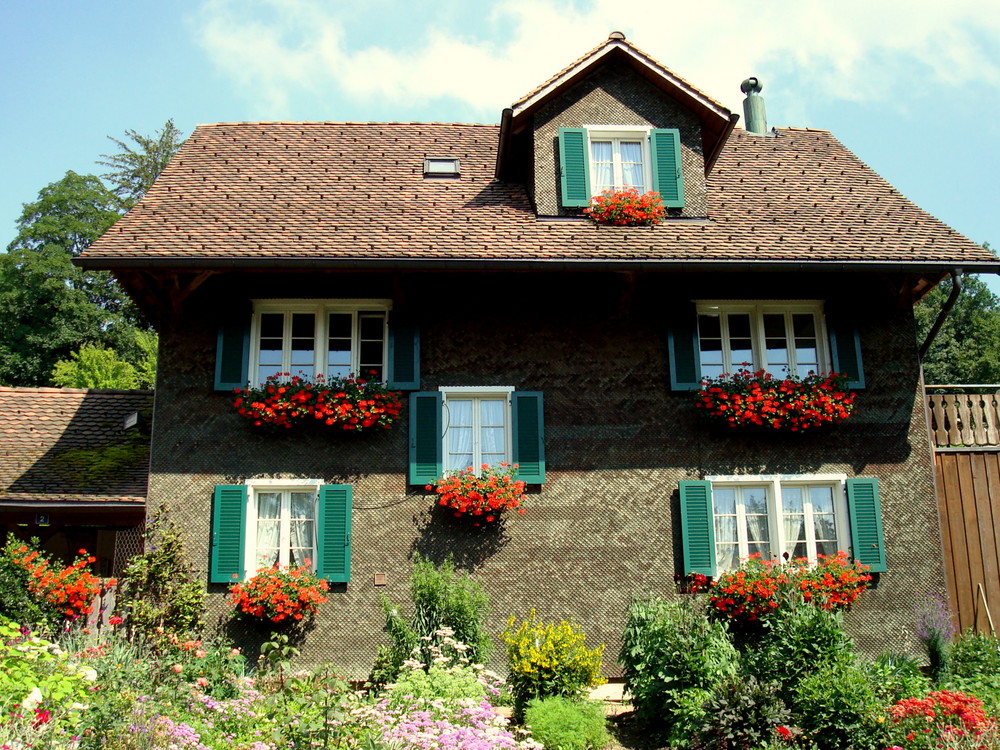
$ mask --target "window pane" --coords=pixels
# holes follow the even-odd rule
[[[333,313],[328,316],[328,348],[326,368],[326,376],[331,377],[346,377],[351,374],[352,321],[354,317],[348,313]]]
[[[383,346],[382,342],[362,341],[360,347],[359,359],[360,365],[360,374],[366,376],[370,375],[369,369],[380,368],[382,364]]]
[[[447,456],[445,468],[449,470],[460,470],[471,466],[473,462],[472,443],[472,401],[468,399],[448,399],[446,403]]]
[[[773,374],[783,374],[787,372],[789,363],[788,352],[788,343],[785,328],[785,316],[781,314],[766,314],[762,316],[765,332],[765,342],[767,369]]]
[[[798,513],[800,514],[804,512],[804,497],[802,488],[793,486],[781,486],[782,509],[786,513]]]
[[[292,332],[290,370],[292,374],[301,374],[307,377],[312,377],[315,356],[315,315],[307,313],[297,313],[292,315]]]
[[[738,539],[737,535],[736,516],[716,516],[715,521],[716,543],[721,544],[736,543]]]
[[[703,314],[698,316],[699,333],[701,338],[716,339],[721,339],[721,331],[720,316],[716,314]]]
[[[372,314],[366,312],[359,317],[360,330],[359,372],[364,378],[383,380],[385,317],[383,313]]]
[[[817,550],[817,554],[822,554],[829,557],[837,555],[837,541],[829,541],[821,542],[817,541],[816,546]]]
[[[815,538],[818,540],[828,540],[836,542],[836,529],[833,515],[822,514],[814,517]]]
[[[743,501],[747,514],[767,514],[767,493],[765,488],[761,487],[748,487],[743,489]]]
[[[360,336],[362,340],[371,340],[382,341],[384,336],[384,315],[380,313],[376,314],[365,313],[360,315]]]
[[[717,514],[736,514],[735,488],[713,487],[712,491],[713,505],[714,512]]]
[[[274,492],[259,492],[256,494],[257,500],[257,515],[258,519],[278,519],[280,516],[280,493]]]
[[[276,338],[280,339],[283,337],[284,313],[265,313],[260,315],[260,329],[262,338]]]
[[[833,491],[831,487],[814,487],[809,490],[810,500],[812,504],[814,513],[828,513],[832,514],[834,512],[833,499]]]
[[[634,187],[640,192],[645,192],[642,146],[641,142],[622,141],[620,145],[620,154],[621,158],[623,187]]]
[[[284,315],[280,314],[265,313],[260,316],[260,335],[258,351],[258,377],[261,382],[270,375],[275,374],[281,371],[282,360]]]
[[[592,188],[595,194],[613,187],[614,177],[613,179],[612,145],[610,141],[591,141],[591,166],[593,175]]]
[[[749,340],[751,336],[750,316],[747,314],[729,314],[727,318],[729,335],[731,339],[739,338]]]
[[[723,571],[730,570],[737,567],[739,561],[738,546],[735,544],[717,545],[716,550],[716,564],[719,571]]]

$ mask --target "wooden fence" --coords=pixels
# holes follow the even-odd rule
[[[944,554],[953,613],[961,629],[971,627],[981,632],[992,631],[1000,614],[1000,409],[1000,385],[974,387],[927,386],[927,401],[930,414],[932,439],[935,447],[935,462]]]

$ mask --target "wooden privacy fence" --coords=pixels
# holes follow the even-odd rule
[[[982,386],[927,386],[927,397],[935,455],[935,462],[944,554],[953,615],[962,629],[971,627],[981,632],[992,632],[995,618],[1000,615],[1000,409],[1000,385]]]

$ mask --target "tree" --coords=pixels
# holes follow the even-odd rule
[[[923,362],[925,382],[932,384],[1000,383],[1000,299],[990,291],[985,282],[975,276],[962,274],[962,291],[938,333]],[[918,345],[922,343],[950,294],[952,283],[950,277],[932,290],[914,309],[917,326]]]
[[[181,131],[176,128],[171,118],[153,137],[148,137],[131,130],[125,131],[125,137],[133,142],[134,146],[124,141],[108,136],[119,147],[119,153],[111,155],[103,154],[98,163],[112,170],[102,175],[116,196],[123,211],[127,211],[141,199],[183,143]]]
[[[130,389],[135,388],[153,388],[155,384],[157,336],[155,332],[138,329],[134,331],[134,343],[130,346],[121,346],[123,354],[118,351],[91,344],[84,345],[77,351],[71,352],[69,358],[57,361],[53,369],[52,380],[55,385],[61,387]],[[133,360],[127,358],[131,353]]]
[[[35,202],[24,204],[22,213],[16,223],[18,234],[8,247],[8,251],[16,249],[38,250],[46,246],[56,246],[73,256],[78,255],[116,222],[120,216],[118,199],[93,175],[81,175],[69,170],[63,178],[42,188]]]

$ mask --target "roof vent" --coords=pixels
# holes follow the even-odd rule
[[[747,132],[757,135],[767,135],[767,126],[764,99],[759,95],[763,88],[758,78],[749,76],[740,86],[741,90],[746,96],[743,103]]]
[[[618,31],[614,31],[609,34],[608,41],[624,41],[626,37],[622,32]]]
[[[424,159],[423,175],[426,178],[456,178],[460,177],[460,159],[456,158],[434,157],[429,157]]]

